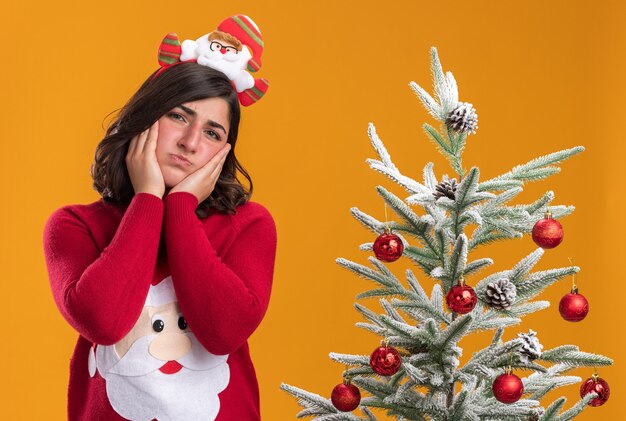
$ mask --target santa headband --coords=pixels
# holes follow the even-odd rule
[[[168,68],[183,62],[194,62],[223,72],[231,81],[243,106],[248,106],[255,103],[265,95],[270,83],[264,78],[256,79],[247,71],[256,72],[261,68],[261,57],[264,45],[260,31],[256,24],[246,15],[235,15],[224,20],[218,25],[216,30],[205,35],[195,40],[185,40],[181,43],[176,33],[170,33],[163,39],[158,52],[158,61],[161,67],[153,77],[156,77]]]

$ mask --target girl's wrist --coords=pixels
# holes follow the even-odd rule
[[[163,195],[158,192],[147,190],[141,190],[135,192],[135,195],[142,194],[150,194],[162,199]]]

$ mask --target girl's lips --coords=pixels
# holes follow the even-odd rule
[[[187,165],[191,165],[191,163],[183,157],[179,155],[171,154],[170,155],[176,163]]]

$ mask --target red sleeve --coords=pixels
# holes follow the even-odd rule
[[[140,193],[133,197],[109,245],[100,251],[86,223],[67,207],[57,210],[49,217],[44,230],[44,252],[53,296],[60,311],[69,324],[88,340],[104,345],[114,344],[124,337],[137,321],[145,301],[155,267],[162,223],[164,206],[161,198],[148,193]]]
[[[247,204],[251,207],[240,224],[234,223],[234,241],[223,258],[218,257],[201,222],[194,212],[198,202],[193,194],[186,192],[176,192],[166,196],[165,201],[164,231],[170,271],[180,307],[191,330],[208,351],[217,355],[231,354],[245,342],[261,322],[269,303],[273,275],[276,246],[276,229],[270,213],[258,204]]]

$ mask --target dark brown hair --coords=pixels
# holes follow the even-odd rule
[[[175,65],[153,78],[154,74],[148,78],[120,111],[115,119],[107,129],[105,136],[96,147],[94,163],[90,166],[94,189],[99,192],[106,202],[128,205],[135,193],[126,166],[125,159],[131,139],[150,127],[158,119],[172,109],[184,103],[202,99],[218,97],[228,102],[230,127],[227,140],[231,147],[213,192],[207,199],[197,205],[196,214],[201,218],[207,217],[211,209],[224,213],[236,213],[236,207],[247,202],[250,198],[253,187],[251,178],[235,157],[235,147],[240,119],[240,107],[237,95],[229,79],[222,72],[192,62]],[[249,189],[245,188],[237,178],[237,170],[248,180]]]

